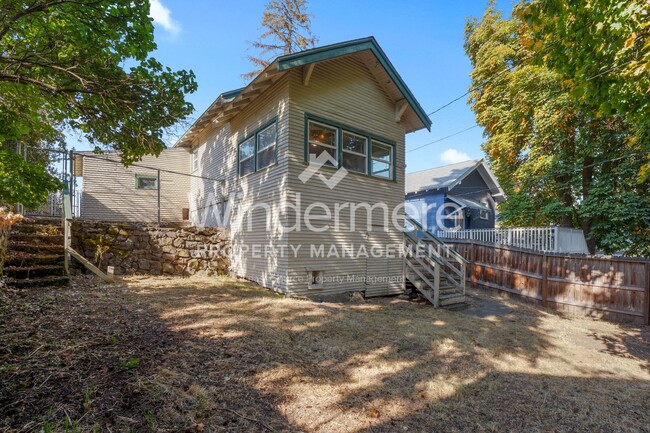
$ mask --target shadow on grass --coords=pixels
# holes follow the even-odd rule
[[[648,383],[597,377],[602,374],[597,365],[574,365],[583,378],[535,373],[541,363],[548,363],[556,346],[542,328],[543,312],[513,303],[514,312],[504,317],[474,318],[393,297],[340,305],[288,299],[248,284],[226,279],[135,279],[130,280],[128,290],[105,288],[50,293],[27,299],[39,312],[15,311],[24,323],[17,328],[31,333],[28,346],[19,350],[14,340],[3,358],[1,406],[10,406],[2,411],[2,428],[18,430],[31,423],[38,430],[45,419],[64,424],[68,417],[85,431],[96,425],[100,429],[150,431],[360,431],[411,431],[596,430],[641,429],[650,422]],[[494,363],[515,363],[520,372],[508,373],[495,369]],[[36,350],[48,356],[31,365]],[[140,361],[132,368],[125,368],[132,359]],[[568,353],[562,365],[572,364]]]

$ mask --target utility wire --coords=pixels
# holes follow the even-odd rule
[[[491,77],[483,82],[471,88],[466,92],[441,106],[431,112],[426,116],[430,117],[440,111],[449,106],[468,95],[474,91],[479,89],[485,85],[491,82],[506,72],[511,71],[511,67],[506,67],[495,75]],[[535,53],[529,55],[525,58],[521,60],[521,64],[519,66],[523,65],[523,63],[535,58],[563,40],[565,38],[561,38],[545,47]],[[591,25],[591,23],[588,23],[583,26],[579,28],[574,30],[574,33],[579,31]]]
[[[406,151],[406,153],[412,152],[433,144],[440,142],[460,134],[475,128],[479,127],[479,125],[473,125],[473,126],[466,128],[462,130],[441,138],[437,139],[433,141],[422,145],[416,148]]]

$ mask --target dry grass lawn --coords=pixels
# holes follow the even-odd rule
[[[650,329],[559,315],[516,302],[504,300],[514,311],[503,317],[476,318],[400,298],[358,300],[347,303],[323,303],[285,298],[246,283],[227,278],[215,279],[130,278],[122,284],[109,286],[78,278],[71,289],[5,292],[0,299],[0,430],[9,432],[68,431],[165,431],[169,432],[264,431],[351,432],[558,431],[650,431]],[[482,291],[475,296],[491,297]]]

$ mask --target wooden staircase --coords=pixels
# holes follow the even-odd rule
[[[407,249],[404,272],[407,282],[420,293],[436,307],[443,307],[454,308],[465,304],[466,274],[466,260],[452,248],[441,241],[410,217],[406,215],[405,220],[408,229],[405,233],[405,245]]]
[[[64,239],[61,219],[50,217],[32,217],[13,225],[9,238],[8,255],[4,270],[7,279],[7,283],[10,287],[25,288],[68,285],[69,279],[65,267]]]

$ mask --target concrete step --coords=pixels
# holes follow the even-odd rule
[[[452,305],[461,304],[465,303],[465,296],[459,293],[455,293],[453,294],[442,296],[440,296],[440,305],[444,307],[450,306]]]
[[[12,251],[8,256],[5,265],[7,266],[22,267],[26,267],[38,265],[62,265],[64,262],[64,254],[30,253]]]
[[[20,243],[24,244],[53,245],[63,245],[64,241],[64,235],[47,235],[35,233],[12,233],[9,238],[9,250],[11,250],[13,244]]]
[[[53,276],[61,276],[65,275],[64,267],[60,265],[38,265],[34,266],[26,267],[5,266],[3,272],[7,277],[15,279],[30,279]]]
[[[50,276],[48,277],[28,279],[19,279],[7,278],[6,282],[8,286],[15,288],[25,289],[43,287],[54,287],[65,286],[69,284],[69,276]]]

